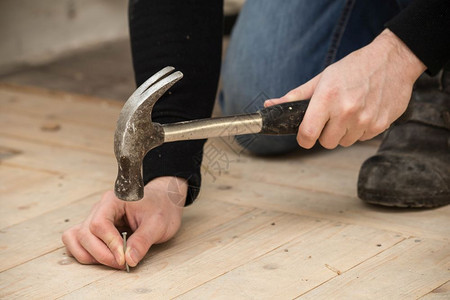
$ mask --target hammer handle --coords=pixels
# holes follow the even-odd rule
[[[310,100],[301,101],[285,103],[265,108],[256,113],[206,119],[188,121],[166,124],[161,125],[164,131],[164,143],[169,142],[185,140],[204,139],[213,137],[228,136],[257,133],[257,134],[276,135],[296,134],[299,126],[303,118]]]
[[[307,108],[309,104],[309,100],[301,101],[289,102],[267,107],[259,111],[262,117],[262,126],[260,134],[277,135],[296,134],[305,114]]]

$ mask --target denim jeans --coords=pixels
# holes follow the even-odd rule
[[[225,115],[253,112],[261,108],[266,99],[278,97],[306,82],[319,73],[327,66],[371,42],[384,28],[384,24],[408,4],[411,0],[312,0],[247,0],[234,27],[222,70],[223,87],[219,99],[222,110]],[[260,155],[282,154],[299,148],[294,135],[282,136],[244,135],[237,137],[237,141],[251,152]]]

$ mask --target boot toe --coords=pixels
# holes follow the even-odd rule
[[[450,201],[450,185],[446,170],[440,170],[439,161],[434,162],[432,158],[428,158],[420,159],[416,156],[410,156],[406,154],[400,155],[383,153],[374,156],[365,161],[361,168],[358,181],[358,197],[364,201],[373,204],[377,204],[386,206],[407,207],[433,207],[448,204]]]

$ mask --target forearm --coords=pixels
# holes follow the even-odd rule
[[[430,74],[436,74],[450,59],[450,1],[446,0],[415,0],[397,16],[386,24],[389,29],[405,43],[408,47],[427,67]]]
[[[419,76],[425,71],[426,67],[423,63],[409,48],[404,42],[391,31],[389,29],[385,29],[371,44],[367,46],[374,54],[378,56],[385,55],[386,62],[394,66],[397,70],[397,74],[406,82],[410,84],[414,83]]]
[[[179,82],[157,102],[153,110],[152,120],[161,123],[167,123],[209,117],[214,103],[219,75],[221,56],[223,1],[202,0],[198,1],[154,0],[150,1],[130,1],[129,16],[133,62],[137,86],[166,65],[172,65],[178,70],[184,73],[184,78]],[[165,144],[149,152],[144,161],[144,179],[145,183],[156,177],[163,176],[176,176],[187,179],[190,186],[187,205],[195,198],[200,186],[200,165],[204,140]]]

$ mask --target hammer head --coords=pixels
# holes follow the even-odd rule
[[[118,165],[118,173],[115,185],[115,193],[118,198],[127,201],[136,201],[142,199],[144,192],[144,185],[142,175],[142,161],[147,152],[156,147],[164,143],[164,132],[160,124],[152,122],[151,115],[153,107],[157,100],[172,86],[184,76],[179,70],[175,72],[173,67],[166,67],[151,77],[145,82],[132,94],[123,107],[117,122],[114,141],[114,150]]]

